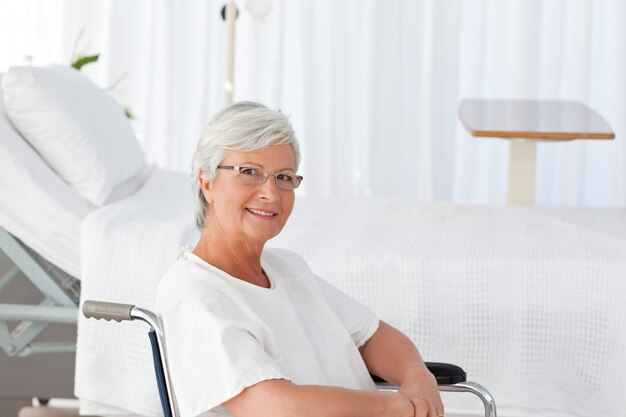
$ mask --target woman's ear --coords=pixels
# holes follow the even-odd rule
[[[208,204],[212,204],[212,201],[211,182],[205,180],[204,177],[205,169],[201,168],[198,173],[198,181],[200,185],[204,197]]]

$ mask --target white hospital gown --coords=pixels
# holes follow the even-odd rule
[[[266,289],[233,277],[203,261],[188,249],[184,249],[175,264],[161,280],[157,297],[157,307],[164,321],[169,363],[179,410],[182,416],[209,415],[229,415],[220,405],[250,386],[267,379],[286,379],[298,384],[328,385],[371,390],[376,389],[358,350],[376,331],[379,322],[373,312],[315,275],[301,256],[283,249],[268,249],[263,252],[261,263],[270,280],[271,288]]]

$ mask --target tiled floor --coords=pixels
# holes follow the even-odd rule
[[[44,407],[24,407],[18,412],[18,417],[79,417],[78,409],[74,408],[66,408]]]

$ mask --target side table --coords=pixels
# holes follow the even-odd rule
[[[533,204],[535,195],[535,165],[537,141],[556,141],[582,139],[614,139],[615,135],[604,118],[593,110],[581,103],[572,101],[462,99],[458,111],[461,122],[473,137],[493,137],[511,140],[510,148],[507,203],[512,204]]]

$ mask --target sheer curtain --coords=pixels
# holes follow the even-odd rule
[[[474,139],[465,132],[457,117],[457,105],[465,97],[579,100],[604,115],[617,135],[615,141],[580,141],[539,144],[537,152],[537,204],[594,206],[626,204],[626,24],[626,4],[620,0],[595,1],[591,0],[466,0],[382,1],[370,0],[270,0],[259,2],[272,8],[264,17],[250,11],[257,2],[240,0],[236,40],[235,100],[259,100],[290,115],[302,143],[304,182],[300,195],[321,197],[356,196],[407,196],[432,201],[485,204],[504,204],[508,158],[508,142],[497,139]],[[138,118],[134,123],[149,160],[168,168],[187,171],[195,144],[210,115],[222,108],[225,26],[218,14],[224,2],[210,0],[60,1],[33,0],[0,4],[0,70],[22,61],[23,55],[32,55],[34,65],[69,61],[76,35],[85,27],[82,44],[90,52],[102,52],[101,61],[84,71],[102,86],[109,86],[123,73],[129,74],[112,92],[121,104],[129,106]]]

